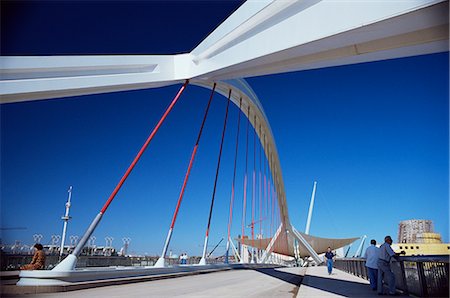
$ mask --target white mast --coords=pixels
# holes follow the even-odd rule
[[[310,203],[309,209],[306,226],[305,233],[305,234],[309,234],[311,220],[314,203],[316,188],[317,183],[318,182],[314,181],[313,190]]]
[[[66,209],[65,212],[65,216],[63,216],[60,218],[64,221],[63,225],[63,229],[61,245],[60,250],[60,256],[64,255],[63,254],[64,247],[66,235],[67,226],[68,222],[71,218],[69,215],[69,211],[71,204],[71,200],[72,186],[70,186],[68,192],[68,200],[65,205]]]
[[[362,253],[363,245],[364,247],[365,240],[367,237],[367,235],[363,235],[362,239],[361,237],[361,242],[354,256],[355,257],[360,257]]]

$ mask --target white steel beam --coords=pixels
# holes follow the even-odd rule
[[[176,55],[96,56],[0,57],[0,89],[1,103],[138,89],[158,87],[177,83],[194,78],[201,81],[212,81],[318,68],[448,51],[448,0],[374,1],[282,1],[249,1],[245,3],[190,53]]]
[[[312,211],[313,211],[315,195],[317,182],[315,181],[314,181],[312,194],[311,197],[310,203],[307,220],[305,231],[305,234],[309,234],[310,229],[310,225],[312,217]]]
[[[307,250],[311,257],[315,260],[317,264],[321,264],[323,261],[304,237],[292,226],[291,225],[291,230],[293,234],[293,236],[305,246]]]
[[[205,76],[211,79],[225,79],[233,77],[244,77],[340,65],[448,51],[448,2],[440,0],[409,1],[274,1],[247,18],[235,19],[233,15],[240,15],[240,10],[252,7],[250,3],[246,3],[231,16],[197,47],[193,51],[196,75]]]
[[[1,80],[0,81],[1,103],[32,100],[37,99],[45,99],[128,90],[158,87],[179,82],[174,68],[175,56],[125,56],[66,56],[0,57]]]
[[[276,232],[272,238],[264,252],[262,257],[260,261],[260,263],[265,263],[272,252],[273,250],[273,248],[276,242],[280,236],[283,228],[283,226],[282,222],[276,231]]]
[[[231,238],[230,237],[229,242],[233,250],[235,257],[238,261],[239,263],[243,262],[241,260],[241,256],[240,256],[238,251],[237,250],[237,249],[234,244]]]

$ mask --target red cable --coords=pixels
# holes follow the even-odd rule
[[[280,224],[280,217],[279,208],[276,191],[275,190],[275,186],[273,189],[275,198],[276,198],[277,205],[276,206],[277,229],[279,228]],[[277,249],[279,252],[281,247],[282,241],[282,239],[284,234],[283,232],[280,232],[279,237],[279,241],[277,241]],[[282,231],[284,229],[280,230]]]
[[[102,208],[100,212],[103,214],[107,209],[116,195],[127,178],[144,152],[164,121],[169,113],[172,109],[180,97],[182,93],[185,89],[189,81],[190,80],[186,80],[186,81],[180,89],[170,105],[165,112],[140,150],[115,188],[106,202]]]
[[[260,231],[259,236],[260,234],[259,240],[260,238],[260,245],[258,246],[261,246],[262,230],[262,183],[262,166],[261,153],[262,143],[260,142],[259,151],[259,221]],[[261,135],[262,137],[261,130],[261,124],[260,126],[260,132],[259,137],[260,135],[260,141],[261,141]]]
[[[219,172],[221,160],[223,145],[226,129],[228,114],[229,107],[231,94],[231,89],[230,89],[227,102],[226,111],[224,122],[224,124],[222,134],[220,148],[217,167],[216,170],[215,180],[214,185],[211,203],[210,208],[206,233],[206,237],[208,237],[209,233],[210,226],[212,214],[215,198],[216,189]]]
[[[274,192],[274,188],[272,185],[272,195],[274,207],[273,209],[274,211],[273,215],[274,217],[274,234],[276,234],[278,230],[278,226],[279,227],[277,223],[276,209],[277,207]],[[276,252],[277,250],[278,252],[279,236],[281,235],[278,235],[278,238],[276,240],[274,248]]]
[[[205,112],[200,128],[195,145],[191,154],[190,162],[189,163],[182,186],[178,199],[177,204],[175,209],[170,227],[172,229],[174,227],[179,210],[184,194],[192,166],[195,158],[200,140],[202,134],[203,128],[207,118],[208,113],[213,97],[215,91],[216,83],[214,83],[208,103]]]
[[[254,231],[255,223],[254,219],[255,215],[255,207],[256,179],[256,175],[255,171],[256,167],[256,129],[254,129],[254,134],[253,132],[254,137],[253,148],[254,157],[253,164],[253,175],[252,194],[252,222],[251,226],[252,240],[252,247],[254,247]],[[254,117],[254,125],[256,128],[256,114]]]
[[[268,192],[270,207],[270,214],[271,218],[270,225],[270,235],[272,238],[273,234],[273,204],[271,188],[271,184],[270,177],[268,179]],[[270,166],[269,167],[270,169]]]
[[[274,215],[273,213],[274,219],[274,233],[276,234],[277,230],[278,232],[279,225],[278,227],[277,209],[277,205],[274,188],[274,184],[272,187],[272,194],[274,209]],[[275,250],[278,251],[279,241],[280,239],[278,238],[275,243]],[[280,235],[277,236],[280,237]]]
[[[274,216],[275,208],[275,199],[273,189],[273,177],[271,174],[271,177],[269,187],[269,191],[271,196],[272,208],[271,207],[272,213],[272,221],[271,234],[275,233],[276,232],[276,228],[274,220],[275,220]],[[269,167],[272,168],[270,167],[272,159],[270,156],[269,163]]]
[[[246,211],[246,201],[247,187],[247,183],[248,163],[248,141],[249,129],[249,125],[250,119],[249,121],[250,113],[250,106],[248,106],[247,122],[246,137],[246,156],[245,167],[244,186],[243,206],[242,219],[242,238],[243,240],[245,235],[245,231],[244,227],[245,225]]]
[[[239,144],[239,140],[240,124],[241,114],[242,98],[240,98],[240,101],[238,113],[238,121],[236,139],[235,155],[234,164],[233,176],[232,185],[232,189],[230,201],[229,218],[228,224],[228,228],[227,237],[228,235],[227,241],[229,240],[231,231],[232,219],[235,191],[235,181],[236,175],[237,161]]]
[[[265,213],[264,213],[266,218],[268,218],[268,205],[267,186],[267,178],[266,180],[267,171],[266,166],[267,168],[266,156],[264,152],[264,160],[263,158],[264,164],[264,193]],[[267,234],[268,229],[268,225],[267,223],[270,221],[267,221],[266,225],[265,224],[266,232]],[[265,139],[265,134],[264,137],[264,145],[266,149],[267,147],[267,145]]]

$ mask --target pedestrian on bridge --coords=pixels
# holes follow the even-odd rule
[[[180,256],[180,263],[181,265],[185,265],[187,264],[187,260],[188,258],[186,253],[182,253]]]
[[[325,254],[326,263],[327,263],[328,274],[331,275],[333,266],[333,262],[335,255],[331,250],[331,247],[329,247],[328,246],[327,251]]]
[[[383,286],[383,276],[388,285],[389,291],[389,295],[396,295],[395,277],[392,271],[390,266],[390,262],[392,257],[397,258],[403,251],[400,253],[396,253],[392,250],[391,245],[393,241],[389,235],[384,238],[385,242],[380,246],[379,251],[379,255],[377,264],[378,266],[378,283],[377,290],[379,295],[384,295]]]
[[[376,240],[372,239],[370,242],[371,246],[367,248],[364,257],[366,259],[366,263],[365,265],[367,268],[370,282],[370,286],[373,291],[374,291],[378,290],[377,289],[378,265],[377,264],[379,256],[379,249],[376,245]]]

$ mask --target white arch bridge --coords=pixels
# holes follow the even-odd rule
[[[357,239],[324,239],[299,233],[291,224],[289,220],[281,168],[274,138],[262,106],[253,90],[242,78],[254,76],[327,67],[442,52],[448,51],[448,1],[438,0],[382,1],[274,1],[247,1],[191,52],[177,55],[57,56],[40,56],[0,57],[1,78],[0,83],[1,103],[57,98],[81,95],[160,87],[175,84],[183,84],[179,92],[104,206],[94,219],[73,253],[51,271],[36,271],[22,272],[20,284],[53,284],[70,280],[69,276],[74,276],[77,258],[116,194],[162,123],[181,95],[188,83],[211,89],[223,95],[238,107],[248,120],[260,142],[273,183],[273,194],[279,213],[278,229],[269,237],[255,241],[241,239],[241,243],[253,246],[264,251],[253,262],[270,263],[269,253],[276,252],[284,255],[310,256],[320,263],[319,255],[327,246],[340,247]],[[201,136],[200,129],[167,238],[157,267],[165,267],[164,258],[173,230],[178,210]],[[206,267],[205,258],[209,226],[208,222],[202,262]],[[242,253],[235,251],[241,262],[245,262]],[[121,274],[134,275],[129,270]],[[228,234],[228,250],[231,241]],[[91,275],[85,279],[96,278]],[[214,193],[211,208],[214,202]]]

